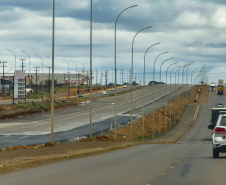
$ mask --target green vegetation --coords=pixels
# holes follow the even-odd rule
[[[32,102],[31,106],[30,106],[25,110],[29,111],[40,112],[46,112],[44,111],[48,110],[48,106],[46,105],[45,104]]]
[[[63,103],[61,102],[55,102],[58,106],[63,107]]]
[[[142,135],[138,136],[137,136],[133,138],[133,141],[142,141]]]
[[[47,85],[51,85],[52,84],[52,80],[47,79],[47,81],[46,79],[44,83]],[[57,84],[57,80],[54,80],[54,84]]]

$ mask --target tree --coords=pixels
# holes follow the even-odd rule
[[[46,81],[45,79],[45,84],[47,85],[51,85],[52,80],[47,79]],[[57,84],[57,82],[54,78],[54,84]]]
[[[134,81],[133,80],[132,85],[139,85]]]

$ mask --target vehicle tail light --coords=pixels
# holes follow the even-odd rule
[[[224,128],[216,127],[215,129],[215,133],[218,134],[225,134],[226,133]]]

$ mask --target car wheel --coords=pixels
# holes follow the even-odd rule
[[[219,158],[219,152],[213,149],[213,158]]]

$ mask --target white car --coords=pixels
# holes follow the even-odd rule
[[[26,88],[26,94],[30,94],[28,93],[33,94],[33,90],[30,88]]]
[[[127,88],[126,84],[125,86],[124,84],[123,88]]]
[[[224,112],[223,114],[221,113],[218,118],[215,128],[211,125],[209,125],[209,129],[210,128],[214,130],[212,132],[212,136],[213,154],[213,158],[219,158],[219,153],[226,153],[226,113]],[[212,128],[210,127],[212,126]]]
[[[104,91],[103,90],[102,95],[107,95],[107,93],[108,92]]]

